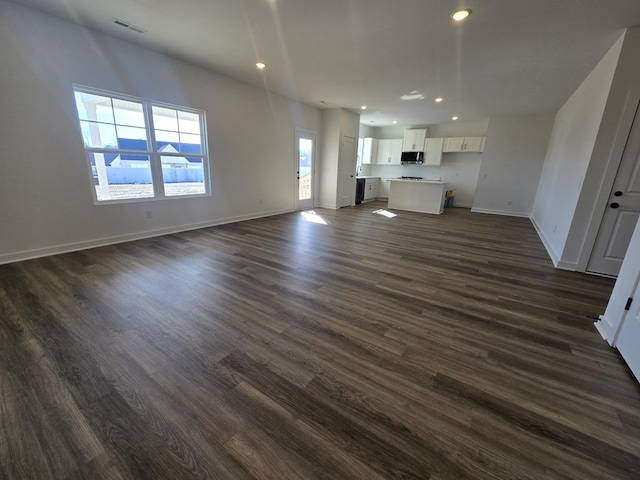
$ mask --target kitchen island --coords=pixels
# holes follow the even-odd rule
[[[415,212],[435,214],[443,214],[446,189],[447,182],[436,180],[423,180],[391,179],[388,206],[389,209],[405,210]]]

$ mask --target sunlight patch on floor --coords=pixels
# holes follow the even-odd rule
[[[324,225],[328,225],[328,223],[322,216],[318,215],[315,211],[311,210],[309,211],[305,211],[301,212],[301,214],[304,220],[308,222],[321,224]]]
[[[397,214],[390,212],[387,210],[383,209],[379,209],[372,212],[372,213],[382,215],[388,218],[392,218],[397,216]]]

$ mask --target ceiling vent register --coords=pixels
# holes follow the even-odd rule
[[[125,21],[116,18],[112,18],[112,22],[117,25],[131,30],[138,33],[143,34],[148,32],[144,29],[140,27],[131,24]]]

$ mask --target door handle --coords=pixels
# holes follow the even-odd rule
[[[614,202],[610,204],[610,207],[614,209],[620,208],[619,207],[619,203],[615,202]]]
[[[623,195],[623,192],[621,191],[616,191],[614,194],[614,196],[618,197]]]

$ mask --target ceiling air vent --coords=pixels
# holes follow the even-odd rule
[[[136,32],[142,34],[146,33],[147,31],[141,28],[124,21],[116,18],[115,17],[112,21],[112,22],[117,25],[131,30]]]

